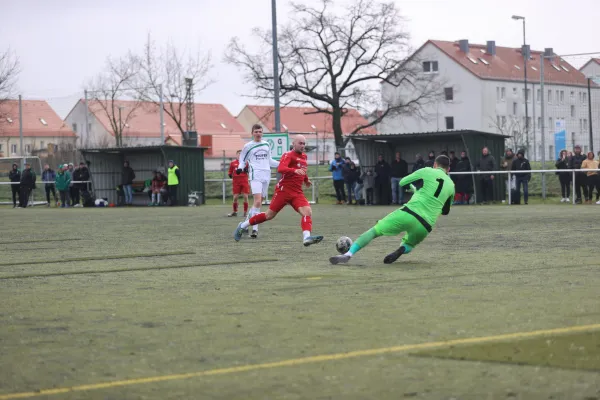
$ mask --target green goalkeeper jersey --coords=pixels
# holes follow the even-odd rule
[[[426,167],[419,170],[403,178],[400,182],[400,186],[404,186],[412,184],[418,189],[413,195],[411,199],[406,206],[413,212],[417,214],[421,217],[431,226],[433,226],[440,214],[448,214],[455,195],[455,188],[454,183],[443,169]]]

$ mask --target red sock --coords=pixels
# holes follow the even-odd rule
[[[233,202],[233,211],[236,212],[238,211],[238,202]]]
[[[255,215],[249,219],[249,222],[252,226],[260,224],[266,221],[266,213],[263,212]]]
[[[301,227],[303,232],[306,231],[312,232],[312,220],[311,216],[301,217]]]
[[[248,202],[244,202],[244,213],[247,213],[248,209]]]

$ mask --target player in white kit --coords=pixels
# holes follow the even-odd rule
[[[253,207],[249,210],[248,219],[255,215],[260,213],[263,198],[267,196],[269,183],[271,176],[271,168],[277,168],[280,163],[272,159],[270,144],[262,139],[263,135],[262,127],[258,124],[252,126],[252,132],[253,140],[245,144],[241,152],[239,160],[239,165],[246,165],[247,161],[249,165],[248,175],[249,175],[251,191],[253,196]],[[258,227],[256,224],[252,229],[251,237],[256,238],[258,234]],[[242,173],[239,169],[235,173]]]

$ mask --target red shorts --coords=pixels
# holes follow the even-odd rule
[[[269,209],[275,212],[279,212],[288,204],[292,206],[297,212],[300,207],[310,206],[310,205],[304,194],[301,192],[291,192],[283,191],[276,189],[270,203]]]
[[[241,179],[239,180],[234,180],[233,183],[233,194],[249,194],[249,184],[247,179]]]

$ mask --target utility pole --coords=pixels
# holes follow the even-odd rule
[[[280,103],[279,94],[280,90],[279,85],[278,57],[277,32],[276,0],[272,0],[272,19],[273,53],[273,69],[274,91],[274,101],[275,123],[275,132],[281,132],[280,125]]]
[[[159,97],[160,95],[160,108],[159,112],[160,116],[160,129],[161,141],[160,145],[164,145],[165,140],[164,133],[164,113],[163,92],[163,86],[164,85],[160,84]]]
[[[529,130],[528,111],[528,107],[527,100],[528,102],[527,85],[527,59],[529,55],[529,51],[526,45],[526,28],[525,17],[521,16],[513,15],[512,18],[514,20],[523,20],[523,40],[522,53],[524,61],[524,86],[525,90],[524,94],[525,104],[525,127],[526,141],[527,153],[529,156]]]
[[[85,136],[85,142],[86,140],[85,148],[88,145],[90,138],[88,115],[89,114],[88,101],[88,93],[87,89],[85,90],[84,91],[84,95],[85,115],[85,131],[86,135]],[[83,146],[83,143],[80,144]]]
[[[18,97],[19,117],[19,125],[20,145],[20,154],[23,158],[24,154],[23,133],[23,127],[22,106],[22,97],[20,94]],[[23,165],[22,168],[24,167]]]
[[[593,134],[592,113],[592,109],[591,88],[591,78],[588,78],[587,81],[588,104],[588,108],[589,128],[589,135],[590,147],[590,151],[594,152],[593,139]]]
[[[546,152],[545,143],[545,128],[544,130],[545,122],[545,114],[544,91],[544,67],[545,55],[541,53],[540,60],[540,77],[541,75],[540,84],[540,88],[541,96],[540,94],[541,106],[541,143],[542,149],[541,153],[542,169],[545,169],[545,150]],[[546,197],[546,184],[545,175],[546,174],[542,173],[542,195],[544,200]]]

